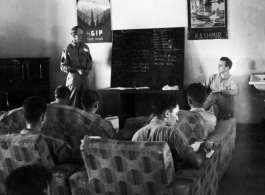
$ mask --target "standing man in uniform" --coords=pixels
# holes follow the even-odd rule
[[[81,106],[80,98],[83,91],[89,87],[89,82],[88,77],[89,73],[92,68],[92,59],[89,48],[86,44],[82,43],[83,39],[83,32],[82,27],[76,26],[71,29],[71,34],[73,38],[72,42],[63,50],[61,59],[61,63],[60,67],[62,71],[68,74],[67,76],[66,85],[69,88],[71,92],[70,96],[69,105],[79,108],[83,108]]]

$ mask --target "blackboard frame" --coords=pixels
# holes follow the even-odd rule
[[[184,45],[185,31],[184,27],[177,27],[175,28],[163,28],[145,29],[123,30],[114,30],[113,33],[112,66],[111,71],[111,87],[138,87],[147,86],[151,89],[162,89],[163,86],[168,85],[173,86],[178,85],[180,89],[183,85],[184,73]]]

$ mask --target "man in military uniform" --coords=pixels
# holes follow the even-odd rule
[[[60,67],[62,71],[68,74],[67,76],[66,85],[70,90],[71,92],[69,103],[69,105],[79,108],[81,108],[80,97],[83,91],[89,87],[89,82],[88,77],[89,73],[92,68],[92,59],[89,48],[86,44],[82,43],[83,39],[83,31],[81,27],[76,26],[71,29],[71,34],[73,38],[72,42],[63,50],[61,59],[61,63]]]

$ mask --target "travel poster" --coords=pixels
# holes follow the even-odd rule
[[[111,21],[110,4],[110,0],[77,0],[77,10],[78,26],[82,27],[84,31],[84,39],[86,43],[107,42],[112,42]]]
[[[228,39],[227,24],[227,0],[188,0],[188,40],[194,40],[217,39]]]

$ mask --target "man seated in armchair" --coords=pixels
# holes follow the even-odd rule
[[[206,101],[207,95],[206,88],[200,83],[193,83],[189,85],[187,89],[187,97],[188,103],[191,108],[190,110],[199,114],[205,119],[207,126],[207,130],[208,134],[213,132],[215,129],[215,125],[216,127],[217,120],[214,114],[215,113],[213,113],[209,111],[205,111],[204,106],[204,102]]]
[[[170,94],[157,94],[154,98],[152,104],[153,115],[154,117],[149,124],[137,131],[133,136],[132,141],[163,141],[167,142],[171,150],[174,162],[176,167],[176,162],[186,162],[190,165],[194,167],[200,167],[203,163],[207,152],[211,151],[212,146],[210,142],[206,140],[200,145],[198,152],[194,152],[192,148],[188,143],[187,139],[180,129],[173,127],[178,119],[179,106],[178,106],[176,97]]]
[[[55,101],[54,101],[49,104],[64,105],[68,105],[69,103],[70,95],[71,93],[68,87],[61,85],[57,87],[55,91]]]
[[[21,130],[20,134],[26,135],[31,134],[42,134],[41,129],[45,122],[46,117],[45,114],[47,108],[45,100],[43,98],[36,96],[32,97],[30,97],[25,100],[23,104],[23,112],[24,112],[23,116],[25,120],[26,125],[25,129]],[[64,141],[51,137],[43,135],[45,139],[55,164],[60,164],[68,162],[83,164],[83,160],[80,149],[79,147],[72,147],[67,143]]]
[[[89,113],[95,114],[97,115],[96,113],[98,109],[99,103],[99,97],[98,93],[95,90],[87,89],[82,93],[81,98],[81,104],[84,110]]]

